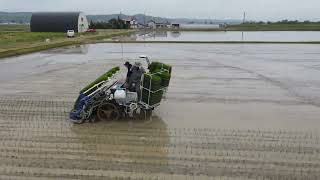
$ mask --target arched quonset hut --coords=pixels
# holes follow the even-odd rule
[[[69,30],[73,30],[76,32],[84,32],[88,30],[89,26],[89,24],[85,14],[81,12],[37,12],[32,14],[31,20],[30,24],[31,32],[66,32]]]

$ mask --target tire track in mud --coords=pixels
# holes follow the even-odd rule
[[[196,102],[210,102],[233,103],[268,103],[286,105],[312,105],[318,107],[316,100],[311,100],[310,97],[304,97],[298,93],[286,84],[246,68],[229,65],[224,63],[217,60],[209,59],[205,59],[209,62],[201,65],[197,64],[194,68],[193,63],[179,64],[179,68],[196,72],[208,71],[208,74],[206,75],[199,73],[193,76],[183,76],[175,77],[175,81],[182,87],[176,86],[171,86],[174,87],[170,91],[169,99],[181,102],[191,101]],[[256,96],[248,94],[245,97],[241,96],[235,96],[228,94],[223,96],[212,93],[210,89],[203,90],[199,92],[184,90],[192,87],[185,88],[184,85],[190,83],[192,80],[194,85],[198,81],[202,82],[200,86],[206,83],[208,84],[213,81],[213,85],[212,83],[211,86],[216,86],[220,90],[225,87],[220,85],[233,84],[238,88],[239,82],[246,83],[247,87],[245,87],[247,90],[254,87],[253,84],[257,87],[261,87],[261,83],[265,83],[270,85],[277,90],[281,90],[287,98],[267,98],[261,94],[260,96]],[[218,73],[222,70],[231,72],[222,76]],[[182,91],[185,96],[183,99],[177,98]],[[201,59],[193,58],[194,62],[204,61]],[[214,72],[218,71],[215,77],[214,74],[210,74],[212,70]],[[239,76],[229,76],[235,74]],[[224,83],[217,84],[222,81]],[[194,71],[196,67],[197,71]]]
[[[0,98],[0,179],[116,179],[317,179],[320,172],[320,139],[319,132],[312,132],[281,130],[263,130],[217,129],[183,128],[169,128],[160,118],[154,117],[153,121],[148,123],[138,120],[131,126],[126,122],[111,123],[101,122],[93,124],[75,125],[68,122],[68,112],[74,104],[60,99],[35,97],[30,99],[24,98]]]
[[[240,67],[233,66],[221,63],[215,62],[218,65],[222,67],[227,68],[238,70],[254,75],[260,79],[265,81],[284,90],[288,93],[288,95],[296,98],[302,103],[312,105],[316,107],[320,107],[320,103],[318,101],[311,97],[308,97],[304,95],[300,94],[294,90],[289,86],[286,84],[282,82],[271,78],[264,75],[248,69]]]

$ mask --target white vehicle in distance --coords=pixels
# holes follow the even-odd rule
[[[67,37],[70,38],[74,38],[75,36],[75,31],[73,30],[68,30],[67,33]]]

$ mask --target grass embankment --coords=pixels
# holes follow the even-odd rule
[[[0,32],[0,58],[8,57],[30,53],[48,49],[60,47],[64,46],[81,44],[85,43],[89,43],[96,40],[100,39],[109,38],[115,36],[124,35],[134,32],[129,30],[105,30],[103,31],[99,31],[95,33],[83,33],[79,34],[74,38],[67,38],[65,33],[48,33],[26,32]],[[46,40],[49,39],[49,41]]]
[[[99,41],[96,43],[145,43],[149,44],[147,43],[153,44],[151,43],[166,44],[185,44],[189,43],[198,44],[320,44],[320,41],[130,41],[132,40],[126,41],[112,41],[107,40],[105,41]]]
[[[287,24],[277,23],[273,23],[271,24],[246,24],[232,25],[228,25],[225,30],[230,31],[320,31],[320,23],[305,24],[299,23],[301,24]]]
[[[30,31],[30,26],[26,24],[10,24],[6,25],[8,24],[2,24],[4,25],[0,25],[0,32],[24,32],[22,31],[26,32]]]

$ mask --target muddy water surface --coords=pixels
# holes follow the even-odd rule
[[[319,59],[320,45],[271,45],[177,44],[122,44],[95,44],[86,46],[63,48],[0,60],[0,179],[55,179],[96,179],[117,178],[146,179],[268,179],[317,179],[320,165],[320,138],[319,134],[320,120],[320,63]],[[117,122],[100,122],[92,124],[74,125],[68,122],[68,114],[80,89],[113,66],[120,65],[125,61],[134,59],[144,53],[154,60],[158,60],[174,65],[173,78],[165,99],[155,112],[152,120],[124,120]]]
[[[180,45],[170,44],[166,45],[148,44],[124,44],[122,53],[121,44],[98,44],[86,46],[66,48],[54,50],[2,60],[0,75],[0,93],[4,96],[13,95],[40,96],[56,96],[62,99],[67,99],[71,102],[77,95],[78,90],[110,67],[123,64],[126,60],[133,60],[141,54],[148,54],[152,60],[158,60],[174,65],[174,72],[171,86],[162,105],[157,111],[168,125],[176,127],[210,127],[215,128],[220,126],[229,128],[246,127],[268,128],[313,129],[320,125],[318,118],[320,114],[320,75],[319,46],[315,45],[214,45],[206,44],[200,45],[184,44]]]
[[[320,41],[320,32],[316,31],[199,31],[195,32],[191,31],[178,31],[174,32],[158,31],[156,32],[139,33],[136,35],[131,35],[130,38],[125,40],[154,41],[268,41],[278,41],[282,42],[303,41]]]

